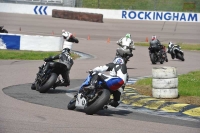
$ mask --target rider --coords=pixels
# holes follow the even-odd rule
[[[63,47],[63,49],[61,53],[55,56],[51,56],[47,58],[44,59],[44,61],[48,63],[46,69],[44,71],[48,69],[48,67],[54,67],[59,70],[61,74],[63,79],[58,81],[54,84],[53,89],[54,89],[58,86],[66,86],[66,87],[70,85],[70,80],[69,76],[70,70],[73,64],[73,60],[70,55],[70,49],[66,47]],[[59,63],[55,62],[51,64],[51,62],[49,64],[49,61],[57,60],[55,59],[59,59]]]
[[[126,60],[127,60],[131,57],[133,56],[132,51],[133,50],[135,50],[135,48],[133,40],[131,38],[131,34],[128,33],[124,36],[126,37],[123,37],[119,40],[116,42],[121,48],[119,48],[117,49],[117,53],[125,52],[123,53],[127,54]]]
[[[150,43],[150,47],[152,45],[156,45],[159,49],[160,50],[161,50],[163,46],[157,38],[156,35],[153,35],[151,40]]]
[[[150,47],[149,48],[152,46],[156,46],[158,51],[159,51],[161,55],[164,51],[165,53],[164,47],[157,38],[156,35],[153,35],[151,40],[150,43]],[[167,55],[166,53],[166,62],[168,62]]]
[[[168,45],[168,51],[166,52],[171,53],[172,53],[172,49],[175,47],[179,47],[179,45],[177,45],[171,42],[169,42]]]
[[[111,91],[112,89],[117,90],[112,92],[114,99],[110,100],[110,102],[109,104],[114,107],[117,107],[119,104],[121,93],[123,92],[125,85],[127,81],[127,67],[122,58],[118,57],[113,62],[106,64],[102,66],[95,67],[95,68],[89,71],[93,72],[92,77],[90,84],[90,86],[84,88],[89,89],[93,89],[97,86],[97,82],[98,80],[103,81],[103,82],[107,88],[109,88]],[[100,72],[104,72],[106,71],[110,71],[110,75],[106,75]]]
[[[62,34],[64,41],[63,47],[67,48],[71,50],[72,48],[72,44],[73,43],[69,42],[69,40],[73,35],[73,34],[67,31],[66,32],[63,28],[62,33]]]
[[[171,54],[172,59],[174,59],[175,55],[172,50],[173,50],[174,47],[179,47],[179,45],[174,44],[171,42],[168,43],[168,48],[167,52],[170,54]]]

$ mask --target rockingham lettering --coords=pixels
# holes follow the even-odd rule
[[[197,22],[199,21],[197,13],[189,13],[173,12],[159,12],[143,11],[129,11],[123,10],[122,13],[122,19],[126,19],[141,20],[152,20],[169,21],[176,21],[193,22]]]

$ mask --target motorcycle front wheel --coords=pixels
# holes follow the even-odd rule
[[[70,101],[68,104],[68,110],[73,110],[77,107],[75,106],[76,100],[76,98],[75,97],[71,100]]]
[[[183,54],[177,53],[178,60],[179,59],[182,61],[184,61],[184,59],[182,55]]]
[[[84,108],[84,112],[89,115],[92,115],[103,108],[105,104],[106,105],[107,105],[110,98],[110,91],[106,89],[102,89],[102,90],[98,92],[98,96],[97,98],[92,104],[88,105]]]
[[[37,90],[41,93],[45,93],[53,86],[57,79],[58,75],[56,73],[52,73],[51,75],[44,85],[40,86],[39,86]]]

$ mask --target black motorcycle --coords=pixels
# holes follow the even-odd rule
[[[40,92],[41,93],[45,93],[51,88],[53,88],[53,86],[56,82],[57,81],[62,81],[62,78],[61,80],[59,76],[62,72],[62,69],[57,68],[55,67],[55,63],[59,63],[60,62],[51,61],[49,62],[44,62],[44,63],[40,68],[39,66],[39,70],[37,74],[36,73],[36,78],[34,82],[31,86],[32,91],[33,90],[36,90]],[[65,65],[61,63],[60,65]]]
[[[4,27],[5,26],[0,26],[0,33],[8,33],[8,31],[2,27]]]
[[[162,63],[163,65],[164,61],[168,62],[167,56],[165,48],[165,46],[155,46],[153,45],[148,48],[149,49],[149,53],[150,59],[152,63],[153,64],[157,64],[155,63],[160,62],[161,65]]]
[[[180,46],[178,45],[174,45],[169,51],[170,55],[171,53],[171,58],[174,59],[176,59],[174,58],[181,60],[182,61],[186,60],[184,58],[184,52],[182,51]]]

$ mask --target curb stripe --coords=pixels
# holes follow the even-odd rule
[[[130,105],[142,107],[146,105],[148,101],[149,102],[151,100],[156,100],[153,98],[147,97],[149,98],[140,99],[135,102],[132,104]]]
[[[161,110],[169,112],[179,112],[186,106],[190,104],[172,104],[167,106],[166,106],[162,108],[161,109]]]
[[[200,107],[199,107],[192,109],[182,112],[184,114],[185,114],[196,117],[200,117]]]
[[[175,102],[167,102],[162,99],[159,99],[148,96],[138,94],[136,90],[135,92],[135,89],[130,87],[128,87],[124,89],[124,93],[123,93],[121,98],[121,102],[128,105],[132,105],[133,107],[140,108],[144,107],[144,108],[153,110],[158,111],[164,111],[170,113],[177,113],[180,115],[186,115],[195,117],[200,118],[200,107],[196,105],[187,104],[183,104]]]
[[[164,101],[156,100],[154,101],[149,101],[151,102],[147,105],[143,107],[145,107],[149,109],[156,110],[162,105],[166,102]]]

